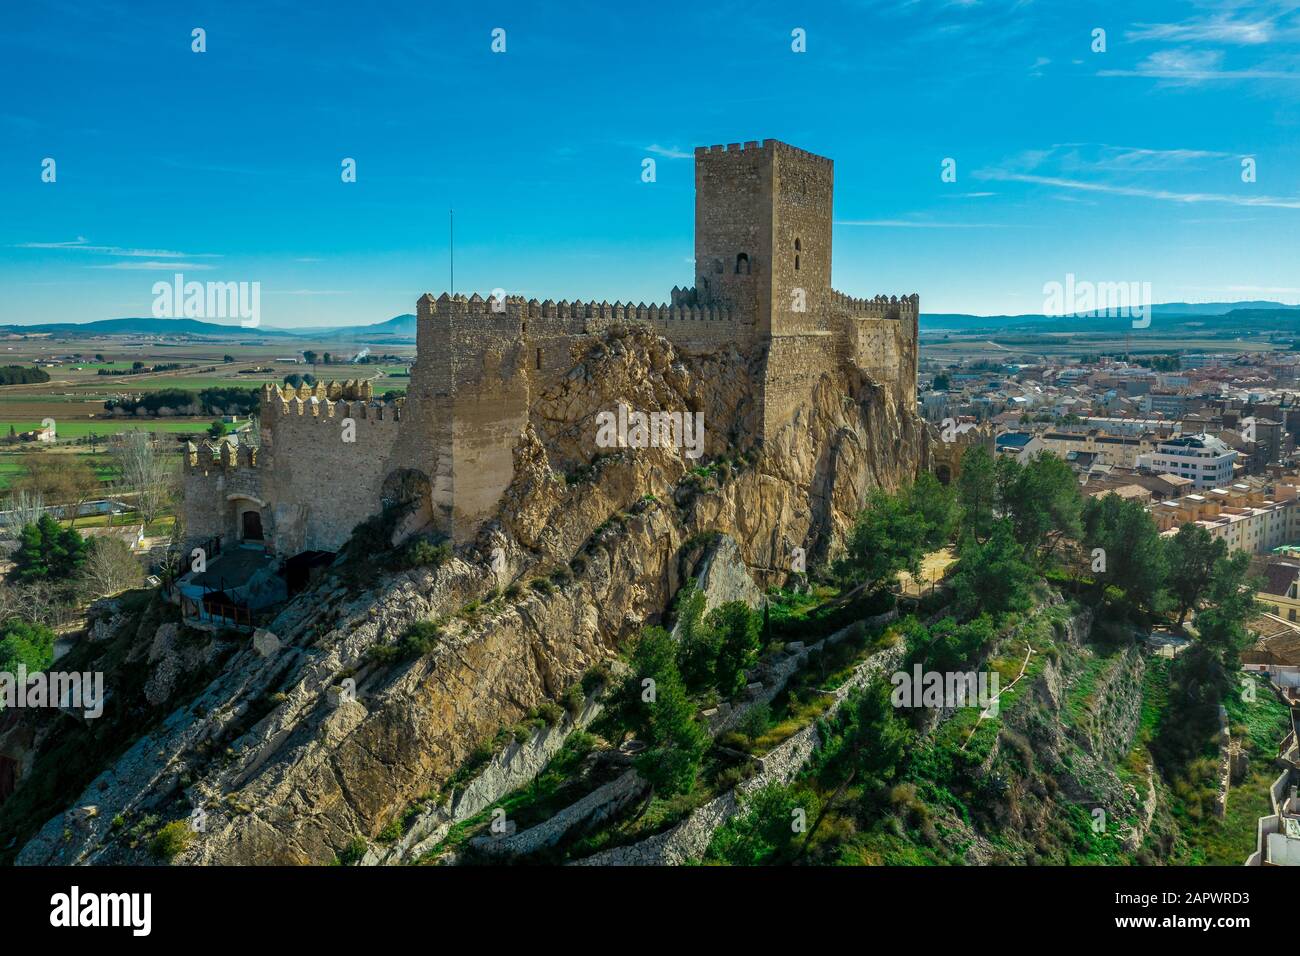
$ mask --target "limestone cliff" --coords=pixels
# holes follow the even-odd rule
[[[620,640],[661,614],[682,582],[684,546],[703,532],[721,531],[736,539],[746,564],[773,577],[784,573],[794,546],[823,552],[845,529],[871,487],[893,487],[913,477],[926,455],[924,427],[897,396],[850,367],[815,377],[791,422],[760,446],[745,445],[746,429],[708,436],[705,457],[696,462],[670,449],[616,450],[593,446],[594,416],[621,400],[640,408],[689,408],[719,422],[754,417],[761,362],[725,347],[705,356],[680,354],[669,341],[644,329],[630,327],[597,338],[568,375],[536,402],[514,451],[515,475],[497,516],[476,541],[443,565],[384,576],[360,592],[337,572],[287,606],[269,626],[280,646],[268,655],[241,643],[197,694],[177,695],[168,714],[100,772],[66,810],[48,821],[17,855],[24,864],[138,862],[146,850],[124,837],[133,819],[184,819],[201,806],[204,828],[175,863],[327,863],[357,836],[373,837],[419,798],[438,792],[479,743],[573,684],[590,665],[609,657]],[[380,663],[369,651],[397,640],[413,622],[440,619],[444,631],[436,647],[407,664]],[[157,668],[139,652],[119,666]],[[554,575],[555,586],[528,587],[529,580]],[[505,568],[490,560],[495,547],[505,556]],[[513,582],[504,596],[474,604]]]

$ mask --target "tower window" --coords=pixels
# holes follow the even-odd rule
[[[800,266],[801,241],[797,236],[794,241],[794,248],[795,252],[794,261],[794,267],[797,272]]]
[[[735,270],[735,274],[739,275],[742,274],[746,275],[750,274],[750,264],[748,255],[742,252],[737,255]]]
[[[536,369],[541,370],[542,368],[542,349],[538,348],[536,351]]]

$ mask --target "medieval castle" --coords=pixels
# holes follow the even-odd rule
[[[918,296],[854,299],[831,287],[833,162],[826,158],[772,140],[695,149],[695,285],[672,291],[670,303],[658,305],[483,298],[426,294],[418,300],[417,358],[404,401],[376,402],[367,381],[288,387],[264,386],[258,446],[189,447],[185,482],[185,519],[188,539],[261,540],[280,555],[338,550],[354,528],[417,481],[426,522],[456,542],[468,541],[493,514],[514,473],[512,452],[537,395],[567,374],[591,337],[615,325],[645,324],[689,356],[733,347],[755,362],[761,423],[755,441],[770,440],[789,424],[822,370],[851,364],[891,393],[901,408],[912,410],[916,389]]]

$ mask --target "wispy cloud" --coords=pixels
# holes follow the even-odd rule
[[[1203,160],[1218,160],[1230,158],[1233,154],[1216,151],[1184,148],[1160,149],[1104,144],[1091,144],[1095,154],[1086,163],[1093,168],[1111,171],[1133,172],[1165,171],[1197,164]],[[1060,144],[1062,148],[1088,148],[1090,144]]]
[[[14,244],[9,248],[44,250],[66,250],[121,257],[158,259],[165,258],[219,258],[219,254],[191,253],[169,250],[129,248],[113,246],[90,245],[85,238],[80,236],[73,240],[50,242],[30,242]]]
[[[930,221],[890,219],[877,219],[875,220],[834,220],[834,225],[888,228],[954,229],[974,229],[1007,228],[1007,224],[942,222]]]
[[[1221,286],[1187,286],[1190,291],[1239,294],[1268,294],[1272,295],[1281,294],[1291,295],[1300,294],[1300,287],[1277,286],[1239,285],[1225,285]]]
[[[647,152],[667,158],[676,159],[691,159],[694,155],[692,151],[683,150],[675,146],[671,147],[667,147],[656,144],[652,144],[644,148]]]
[[[1125,39],[1137,42],[1148,41],[1181,42],[1206,42],[1251,45],[1267,43],[1276,38],[1278,29],[1275,17],[1236,18],[1232,13],[1221,13],[1207,17],[1197,18],[1177,23],[1135,23],[1125,34]]]
[[[106,270],[150,271],[163,271],[188,270],[195,271],[212,270],[214,266],[207,264],[176,260],[158,261],[144,261],[128,260],[108,264],[87,266],[87,268]]]
[[[1021,173],[993,169],[989,170],[977,170],[973,175],[982,179],[1019,182],[1056,187],[1061,189],[1110,194],[1180,203],[1217,203],[1237,206],[1300,209],[1300,198],[1265,196],[1236,195],[1202,192],[1180,192],[1172,190],[1076,180],[1050,176]]]
[[[298,289],[294,290],[268,290],[267,295],[311,296],[327,296],[352,294],[350,290],[327,290]]]
[[[1222,51],[1208,50],[1190,50],[1184,48],[1154,52],[1132,69],[1100,69],[1096,75],[1104,77],[1137,77],[1162,80],[1172,83],[1190,84],[1211,81],[1260,80],[1300,80],[1300,70],[1267,68],[1259,65],[1241,69],[1222,69],[1224,55]]]

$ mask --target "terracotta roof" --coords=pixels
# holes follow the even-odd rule
[[[1261,592],[1281,596],[1285,596],[1290,586],[1300,573],[1300,565],[1286,562],[1272,562],[1267,567]]]
[[[1261,640],[1251,648],[1243,653],[1243,662],[1274,664],[1290,666],[1300,665],[1300,627],[1279,620],[1268,614],[1250,621],[1250,628],[1261,635]]]

